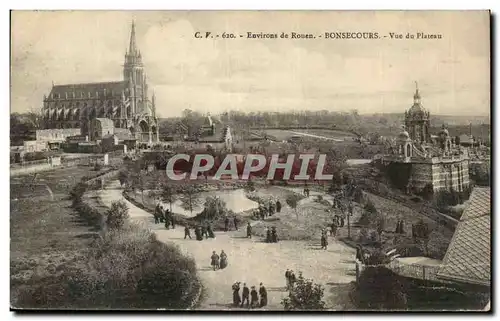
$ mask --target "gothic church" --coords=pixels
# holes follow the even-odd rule
[[[116,132],[126,132],[139,142],[157,142],[159,138],[158,131],[158,121],[156,115],[155,94],[149,99],[147,79],[143,66],[141,53],[137,46],[134,21],[132,24],[129,48],[125,55],[125,60],[123,70],[123,81],[77,84],[53,85],[50,94],[44,97],[42,110],[45,129],[72,129],[79,128],[82,136],[95,137],[92,124],[98,119],[109,119],[113,124]]]

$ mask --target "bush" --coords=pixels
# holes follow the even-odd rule
[[[84,182],[80,182],[74,186],[70,192],[70,198],[73,202],[73,206],[75,206],[80,203],[84,194],[88,187],[88,185]]]
[[[365,310],[399,310],[407,308],[407,299],[404,287],[403,279],[386,267],[380,266],[368,266],[361,272],[355,292],[353,295],[357,308]]]
[[[112,230],[102,235],[85,254],[72,268],[68,267],[59,275],[36,281],[37,286],[24,291],[16,303],[16,307],[32,308],[71,309],[137,309],[160,308],[183,309],[188,308],[195,297],[199,287],[195,264],[193,260],[182,255],[177,248],[158,242],[153,234],[136,225],[129,225],[120,231]]]
[[[300,271],[297,280],[293,288],[290,292],[288,298],[284,298],[281,303],[286,311],[309,310],[323,310],[325,307],[325,302],[322,300],[324,295],[324,291],[323,287],[319,284],[313,283],[313,280],[305,279]]]
[[[124,201],[116,201],[111,204],[111,207],[106,214],[106,226],[110,229],[118,229],[122,228],[129,216],[128,211],[128,207]]]

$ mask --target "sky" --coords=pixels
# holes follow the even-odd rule
[[[344,12],[312,11],[295,12],[187,11],[13,11],[11,17],[11,112],[22,112],[41,109],[44,94],[49,94],[52,84],[82,83],[121,80],[124,55],[129,43],[131,20],[135,21],[138,47],[141,51],[150,91],[155,90],[158,114],[164,117],[178,116],[187,108],[205,113],[217,113],[229,110],[254,111],[326,110],[335,111],[349,111],[354,109],[361,113],[400,113],[411,107],[416,81],[422,96],[422,103],[432,114],[449,115],[490,115],[490,35],[489,13],[485,11]],[[295,32],[322,35],[326,32],[378,32],[382,38],[375,40],[343,39],[249,39],[245,38],[227,39],[195,39],[196,31],[218,34],[225,32],[234,34]],[[442,39],[424,40],[390,39],[389,32],[402,34],[419,32],[442,35]]]

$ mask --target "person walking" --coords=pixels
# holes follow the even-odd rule
[[[338,227],[336,221],[334,220],[331,225],[330,236],[331,236],[335,237],[336,235],[337,229]]]
[[[236,216],[234,216],[233,220],[234,226],[236,231],[238,231],[238,224],[239,222]]]
[[[278,238],[276,228],[274,225],[271,229],[271,238],[273,243],[277,243],[278,242]]]
[[[259,299],[258,294],[254,285],[253,287],[252,285],[251,290],[250,296],[251,298],[251,302],[250,304],[251,308],[255,308],[259,306]]]
[[[286,289],[289,290],[291,289],[291,272],[288,268],[285,273],[286,285]]]
[[[250,224],[250,222],[248,222],[247,227],[247,238],[251,238],[252,236],[252,228]]]
[[[188,236],[190,240],[191,238],[192,240],[192,238],[190,234],[190,230],[188,225],[186,225],[184,229],[184,234],[185,232],[184,238],[185,240]]]
[[[159,202],[155,208],[154,216],[154,220],[155,224],[158,224],[160,220],[160,217],[161,207]]]
[[[227,232],[229,231],[229,218],[226,216],[224,223],[224,231]]]
[[[223,268],[227,267],[228,263],[227,258],[227,254],[223,251],[225,250],[221,250],[220,257],[220,269],[225,269]]]
[[[213,253],[211,257],[211,264],[213,268],[214,272],[217,268],[218,270],[219,264],[219,257],[214,250]]]
[[[169,214],[171,223],[173,229],[175,229],[175,218],[173,214],[173,212],[172,214],[169,210]]]
[[[327,238],[326,231],[322,231],[321,240],[321,249],[327,250],[328,242]]]
[[[271,231],[268,226],[267,228],[266,226],[266,243],[271,243],[272,241],[272,236]]]
[[[249,297],[250,293],[249,289],[246,284],[245,282],[243,285],[242,295],[242,299],[241,306],[242,308],[245,304],[245,300],[246,301],[247,308],[248,307],[250,303],[249,302]]]
[[[233,293],[233,304],[235,307],[239,306],[241,302],[241,298],[239,293],[240,287],[240,282],[235,282],[232,287]]]
[[[292,290],[296,281],[296,277],[294,272],[293,271],[292,269],[290,272],[290,287]]]
[[[267,291],[263,284],[264,283],[260,283],[259,293],[260,297],[260,307],[265,307],[267,304]]]
[[[280,213],[281,211],[282,205],[280,201],[278,199],[276,202],[276,209],[277,213]]]

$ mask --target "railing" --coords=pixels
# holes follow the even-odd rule
[[[49,164],[49,160],[47,159],[39,159],[41,160],[26,161],[18,163],[11,163],[10,166],[12,168],[20,168],[32,166],[34,165]]]

